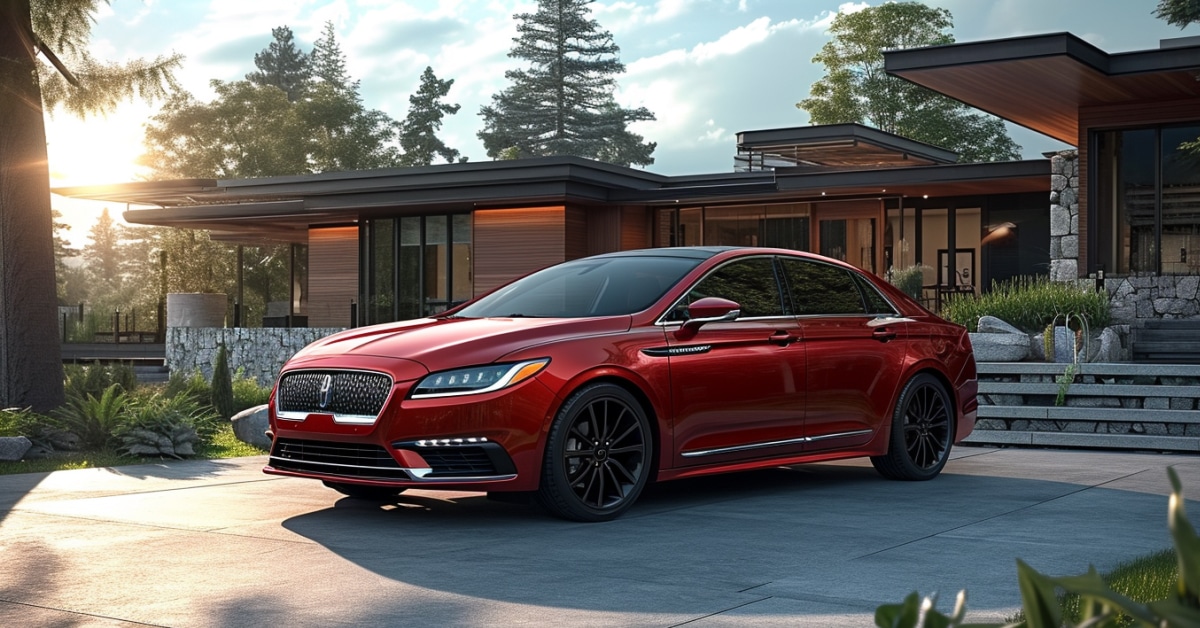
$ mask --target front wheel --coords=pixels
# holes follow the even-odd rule
[[[549,431],[537,501],[553,514],[570,520],[589,522],[612,520],[625,512],[639,496],[647,481],[650,470],[652,436],[649,423],[641,404],[626,390],[614,384],[600,383],[587,386],[574,393],[561,408]]]
[[[921,373],[910,380],[903,389],[894,411],[888,452],[884,455],[872,457],[871,461],[878,472],[889,479],[904,480],[928,480],[937,476],[946,464],[953,441],[955,411],[949,395],[939,380],[928,373]]]

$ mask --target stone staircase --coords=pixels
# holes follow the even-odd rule
[[[1200,365],[1200,319],[1147,319],[1142,325],[1131,330],[1131,345],[1132,359],[1136,362]]]
[[[1146,450],[1198,453],[1200,447],[1200,365],[1119,363],[1090,363],[1073,365],[1074,375],[1068,380],[1063,377],[1069,365],[1061,363],[978,363],[980,404],[976,429],[966,442],[977,445],[1012,445]],[[1057,404],[1062,391],[1062,405]]]

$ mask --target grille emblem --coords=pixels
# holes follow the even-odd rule
[[[318,393],[318,407],[321,409],[326,409],[332,401],[333,392],[332,383],[332,376],[329,374],[325,374],[323,378]]]

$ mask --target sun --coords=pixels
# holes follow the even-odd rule
[[[46,119],[47,144],[51,187],[121,183],[137,180],[144,170],[135,163],[142,152],[143,125],[148,113],[148,108],[125,102],[117,111],[106,116],[96,116],[80,119],[61,111]]]

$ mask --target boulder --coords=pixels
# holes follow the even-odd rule
[[[1021,330],[996,317],[988,315],[980,316],[977,326],[980,333],[996,333],[1025,334]]]
[[[971,333],[970,338],[977,362],[1012,362],[1025,360],[1029,355],[1029,337],[1024,334],[998,333]]]
[[[15,437],[0,437],[0,461],[20,461],[32,446],[32,443],[26,436],[19,436]]]
[[[235,436],[241,441],[267,451],[271,449],[271,440],[265,435],[269,427],[267,406],[266,404],[250,408],[239,413],[230,418]]]
[[[1121,361],[1122,355],[1122,348],[1119,335],[1112,327],[1106,327],[1101,333],[1099,339],[1099,348],[1092,362],[1109,363]]]

